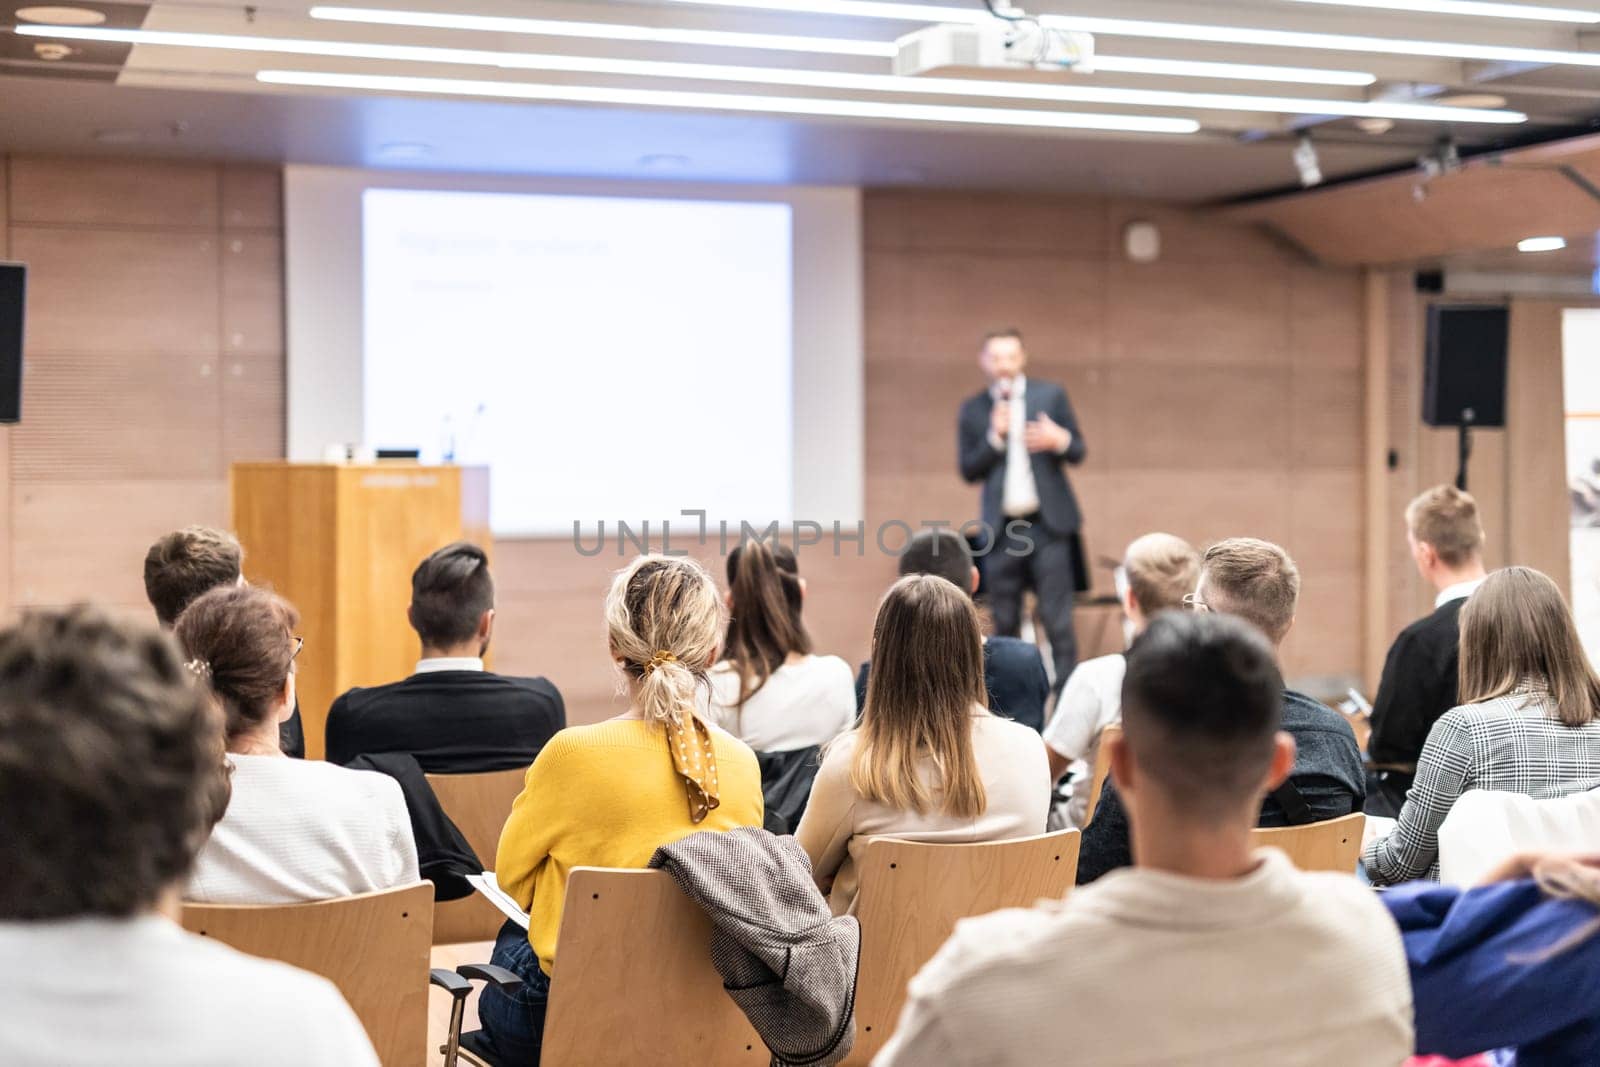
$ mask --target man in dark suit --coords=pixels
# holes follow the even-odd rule
[[[1043,731],[1045,705],[1051,688],[1038,647],[1015,638],[994,635],[984,639],[984,678],[991,711],[1038,730]],[[910,541],[899,559],[899,575],[928,574],[942,577],[969,594],[976,589],[979,575],[966,540],[947,529],[921,532]],[[871,662],[862,664],[855,682],[858,713],[864,708]]]
[[[1485,578],[1482,550],[1484,535],[1473,497],[1453,486],[1441,485],[1423,492],[1408,505],[1406,515],[1408,545],[1419,573],[1437,591],[1434,612],[1404,628],[1389,649],[1373,707],[1368,748],[1374,775],[1367,802],[1367,813],[1396,817],[1413,780],[1420,752],[1435,722],[1458,703],[1459,619],[1460,609]]]
[[[984,569],[990,607],[998,634],[1014,637],[1020,633],[1022,597],[1028,587],[1034,588],[1043,625],[1051,644],[1057,687],[1069,676],[1078,656],[1072,615],[1076,593],[1071,543],[1082,523],[1080,508],[1062,465],[1081,463],[1087,448],[1065,390],[1059,385],[1025,378],[1027,355],[1020,332],[1006,329],[986,336],[979,362],[991,385],[962,404],[958,425],[960,473],[968,483],[982,483],[982,520],[986,526]]]
[[[201,526],[190,526],[163,536],[151,546],[144,561],[143,574],[146,593],[162,629],[170,631],[185,608],[198,597],[216,587],[242,584],[242,547],[232,533]],[[304,758],[305,748],[302,721],[297,702],[289,718],[279,726],[280,749],[291,758]]]
[[[426,773],[473,773],[526,767],[565,721],[564,703],[557,689],[546,679],[503,676],[485,671],[482,656],[489,646],[494,620],[494,587],[483,548],[461,541],[430,554],[415,570],[408,619],[421,640],[422,656],[412,677],[379,687],[353,689],[334,700],[326,723],[327,760],[341,765],[360,755],[403,753],[413,755]]]

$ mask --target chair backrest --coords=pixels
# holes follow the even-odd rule
[[[420,1067],[427,1059],[428,976],[433,902],[433,884],[421,882],[395,889],[323,901],[285,905],[230,905],[184,904],[182,923],[190,932],[216,940],[251,955],[281,961],[327,978],[338,987],[364,1026],[385,1067]],[[295,1019],[284,1018],[282,1025],[295,1026]]]
[[[500,834],[526,778],[527,767],[501,771],[465,774],[430,774],[426,776],[444,812],[459,829],[487,869],[493,869]],[[475,892],[462,900],[436,903],[433,933],[434,944],[449,944],[493,939],[504,921],[502,914]]]
[[[1340,818],[1298,826],[1254,830],[1252,834],[1254,846],[1278,848],[1285,853],[1298,869],[1308,871],[1327,871],[1354,874],[1362,849],[1365,814],[1355,813]]]
[[[1110,773],[1110,746],[1106,742],[1113,738],[1120,738],[1122,731],[1121,724],[1110,724],[1103,728],[1096,743],[1096,753],[1092,771],[1091,790],[1088,798],[1085,819],[1085,826],[1091,821],[1098,802]]]
[[[569,875],[540,1061],[547,1067],[572,1067],[603,1062],[612,1067],[656,1067],[661,1064],[691,1063],[708,1067],[769,1064],[770,1054],[739,1008],[727,994],[709,956],[711,922],[664,871],[576,867]]]
[[[862,942],[856,1001],[856,1040],[847,1064],[868,1063],[891,1034],[901,1011],[908,982],[948,939],[960,919],[1008,907],[1029,906],[1043,898],[1062,898],[1075,883],[1080,837],[1076,829],[1028,838],[972,844],[932,844],[885,838],[869,842],[860,859],[856,914],[861,925]]]

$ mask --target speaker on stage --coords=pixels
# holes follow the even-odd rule
[[[1422,417],[1427,425],[1437,427],[1504,427],[1505,411],[1509,312],[1504,305],[1435,305],[1429,307]]]
[[[0,263],[0,423],[17,423],[20,419],[22,383],[24,299],[25,293],[26,268],[22,264]]]

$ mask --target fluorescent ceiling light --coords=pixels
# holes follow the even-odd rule
[[[1199,123],[1185,119],[898,103],[834,99],[816,99],[649,89],[634,89],[396,76],[339,74],[303,71],[266,70],[256,73],[258,82],[295,86],[633,106],[923,122],[988,126],[1185,134],[1199,132]]]
[[[1600,12],[1509,3],[1487,2],[1480,0],[1291,0],[1294,2],[1448,15],[1490,17],[1586,24],[1600,23]]]
[[[18,27],[17,33],[71,39],[411,62],[436,62],[527,70],[634,77],[656,77],[835,90],[981,98],[995,100],[1260,112],[1299,115],[1371,117],[1405,120],[1515,124],[1527,120],[1523,113],[1403,102],[1368,102],[1009,81],[992,81],[958,78],[918,78],[839,71],[566,56],[480,50],[129,29]]]
[[[1504,62],[1600,67],[1600,52],[1587,52],[1281,30],[1085,16],[1045,14],[1038,21],[1047,26],[1106,35],[1214,43]],[[666,0],[677,3],[929,23],[949,22],[976,23],[992,18],[984,8],[948,8],[935,5],[887,3],[876,0]]]
[[[1550,237],[1537,237],[1527,238],[1519,241],[1517,247],[1519,252],[1530,253],[1556,251],[1566,248],[1567,244],[1565,238],[1552,236]]]
[[[570,22],[557,20],[315,5],[310,11],[311,18],[340,22],[425,28],[471,30],[539,36],[631,41],[892,58],[898,51],[894,41],[869,41],[736,32],[690,30],[600,22]],[[1096,71],[1152,75],[1363,87],[1376,84],[1377,76],[1363,71],[1238,63],[1097,55],[1093,63]]]

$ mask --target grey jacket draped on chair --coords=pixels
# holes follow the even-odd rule
[[[667,870],[687,896],[706,912],[713,925],[710,955],[727,989],[771,1052],[774,1067],[829,1067],[848,1056],[854,1041],[854,1002],[861,933],[854,916],[834,917],[813,879],[809,859],[792,836],[779,837],[759,828],[740,828],[725,832],[700,832],[657,850],[649,866]]]

